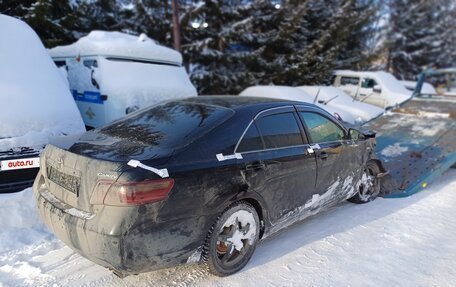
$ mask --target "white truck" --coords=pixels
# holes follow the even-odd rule
[[[385,109],[393,107],[402,103],[410,99],[412,95],[412,91],[407,90],[392,74],[381,71],[374,72],[362,71],[340,70],[335,70],[332,85],[339,88],[358,101],[375,105]]]
[[[25,23],[15,18],[0,14],[0,135],[0,192],[10,192],[19,191],[32,185],[39,168],[39,154],[51,137],[73,134],[80,134],[86,131],[83,122],[66,84],[36,33]]]
[[[136,36],[118,32],[93,31],[86,36],[81,38],[73,44],[65,46],[59,46],[49,50],[51,56],[58,67],[65,69],[71,91],[87,128],[97,128],[124,116],[136,110],[168,99],[183,98],[197,95],[196,89],[190,81],[185,69],[182,65],[182,57],[180,53],[172,49],[159,45],[143,34]]]

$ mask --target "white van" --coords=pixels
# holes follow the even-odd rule
[[[332,85],[339,88],[358,101],[375,105],[386,109],[402,103],[411,98],[412,92],[406,89],[392,74],[381,71],[373,72],[342,70],[335,71]]]
[[[83,122],[66,84],[36,33],[25,23],[15,18],[0,14],[0,135],[0,192],[10,192],[19,191],[31,185],[39,169],[39,154],[52,137],[73,134],[80,134],[86,131]]]
[[[188,97],[197,95],[196,89],[190,81],[185,69],[182,65],[182,57],[180,53],[172,49],[159,45],[142,33],[139,37],[117,32],[94,31],[70,45],[56,47],[49,50],[50,54],[57,66],[65,68],[70,88],[87,128],[96,128],[106,124],[137,110],[164,100]]]

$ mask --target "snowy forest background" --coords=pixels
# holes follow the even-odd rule
[[[319,84],[329,81],[333,69],[354,69],[387,70],[400,79],[414,79],[424,66],[440,68],[456,66],[456,0],[297,0],[177,0],[181,39],[181,50],[192,81],[197,87],[200,94],[227,94],[238,93],[248,86],[258,84],[294,85]],[[138,35],[143,32],[163,45],[173,47],[172,0],[0,0],[0,13],[20,18],[33,27],[47,47],[72,43],[92,30],[116,30]]]

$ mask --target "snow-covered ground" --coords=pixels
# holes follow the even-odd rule
[[[456,169],[447,172],[435,183],[422,192],[407,198],[399,199],[379,199],[366,205],[343,204],[302,223],[297,224],[260,244],[249,264],[241,272],[226,278],[214,277],[198,266],[183,266],[120,279],[105,269],[79,256],[46,231],[38,220],[29,189],[20,193],[0,196],[0,286],[198,286],[454,286],[456,276]]]

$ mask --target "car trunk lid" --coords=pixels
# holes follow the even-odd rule
[[[42,172],[45,178],[45,183],[49,192],[55,197],[66,204],[71,206],[78,210],[93,213],[94,209],[90,202],[91,196],[97,185],[101,182],[114,182],[121,175],[124,164],[117,162],[95,159],[73,153],[52,145],[47,145],[41,157],[41,164]]]

